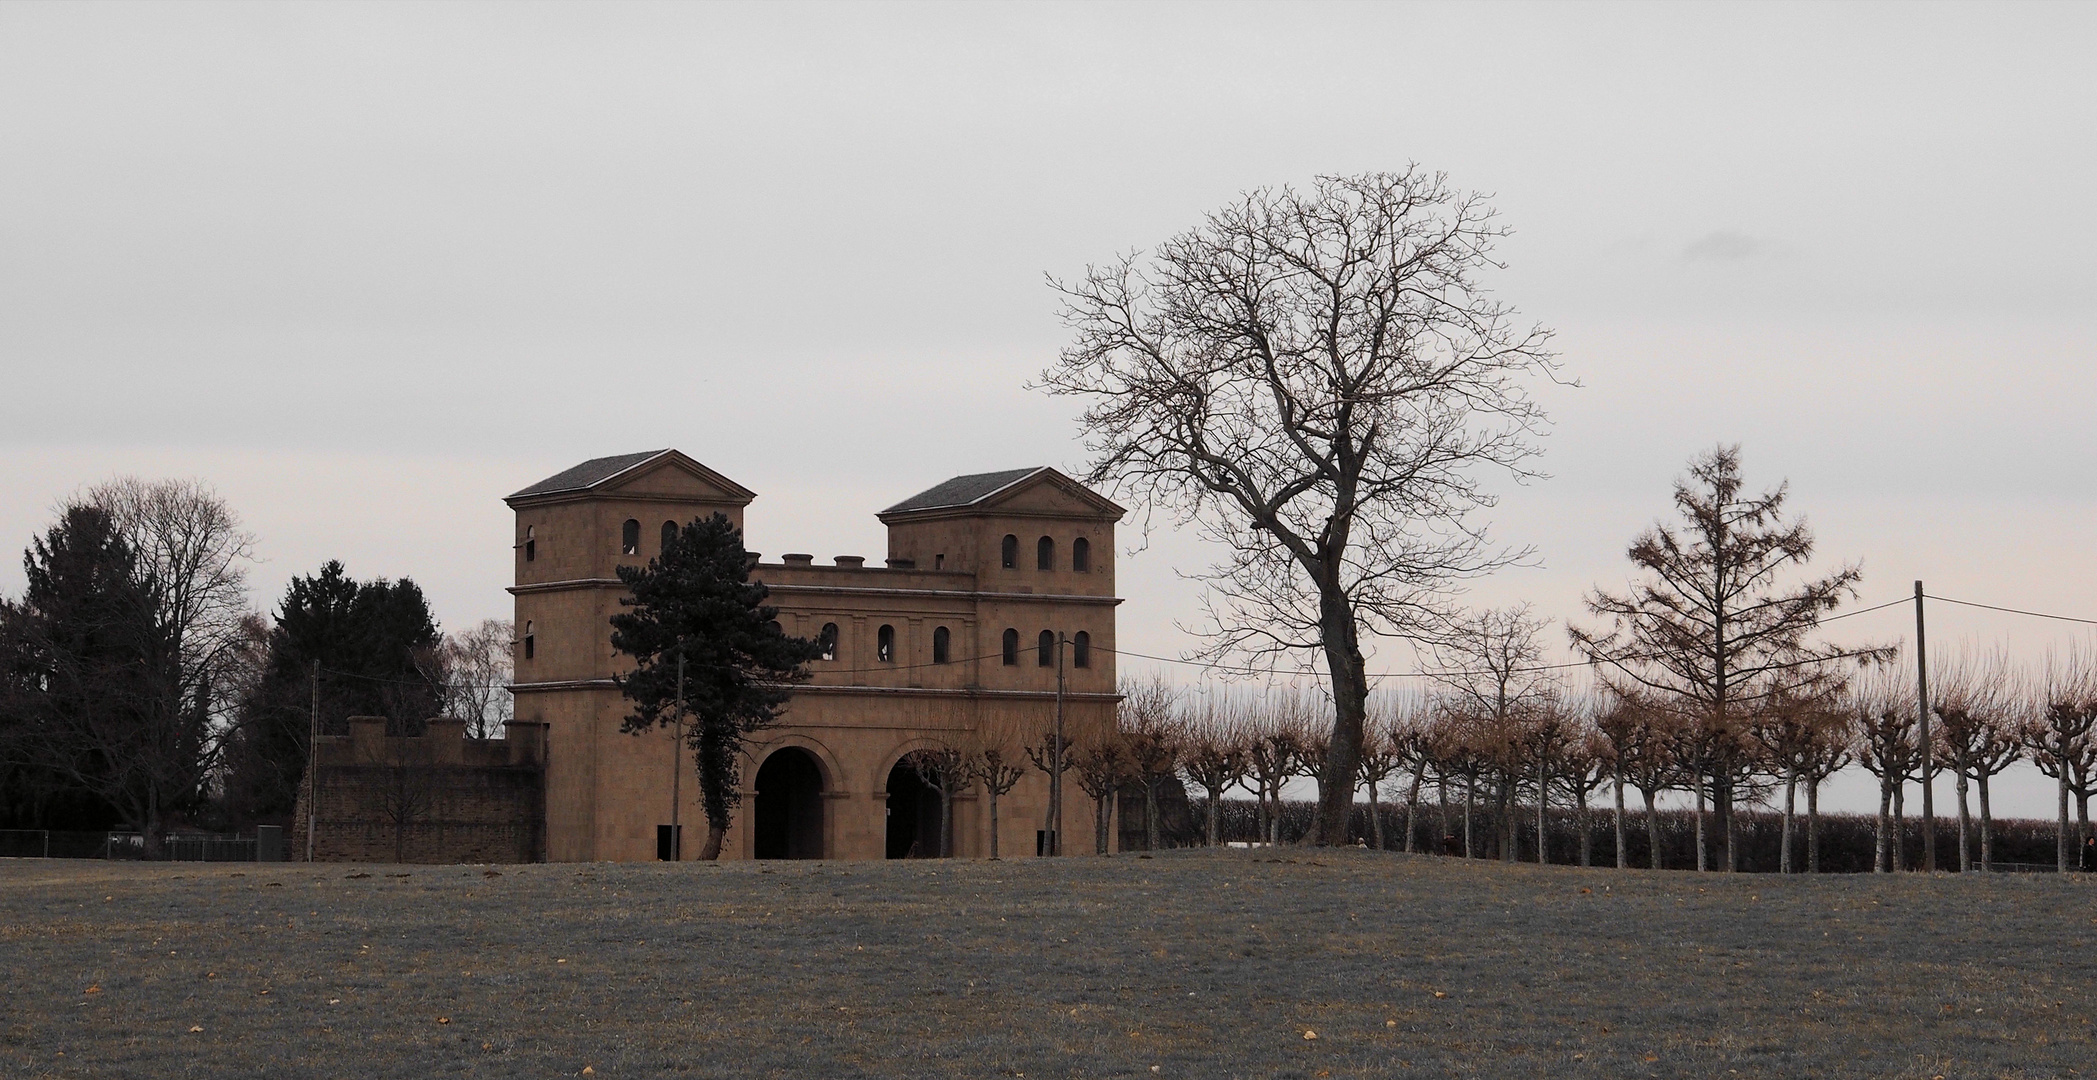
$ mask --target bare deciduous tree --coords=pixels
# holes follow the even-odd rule
[[[1605,632],[1569,627],[1574,644],[1605,669],[1603,679],[1620,692],[1640,690],[1658,705],[1676,710],[1692,727],[1694,788],[1700,800],[1708,777],[1725,843],[1724,868],[1738,869],[1738,849],[1733,810],[1742,757],[1748,753],[1747,726],[1761,703],[1811,684],[1827,666],[1851,653],[1809,640],[1824,615],[1852,596],[1862,569],[1851,563],[1824,577],[1784,583],[1811,559],[1815,539],[1803,520],[1785,520],[1786,484],[1754,497],[1744,493],[1738,446],[1718,448],[1691,461],[1687,476],[1677,480],[1672,500],[1684,520],[1682,530],[1659,523],[1635,540],[1626,553],[1647,579],[1622,595],[1593,590],[1585,601],[1590,612],[1614,624]]]
[[[486,619],[460,634],[447,634],[439,647],[440,661],[434,666],[441,677],[443,715],[465,721],[468,738],[489,739],[501,737],[515,709],[508,685],[513,679],[515,643],[513,626],[508,620]]]
[[[1978,788],[1980,810],[1979,829],[1980,865],[1985,870],[1992,866],[1992,817],[1989,795],[1990,780],[2021,757],[2023,748],[2017,736],[2015,687],[2017,683],[2002,653],[1979,659],[1963,653],[1954,660],[1938,659],[1933,665],[1932,710],[1939,721],[1933,730],[1940,755],[1955,773],[1959,843],[1959,867],[1962,873],[1972,869],[1973,835],[1969,799],[1969,784]]]
[[[1011,791],[1028,772],[1023,763],[1027,749],[1036,741],[1037,733],[1026,729],[1014,721],[993,719],[981,725],[969,734],[961,751],[971,775],[982,786],[988,801],[990,837],[989,858],[999,859],[1000,799]]]
[[[1207,577],[1213,648],[1273,661],[1324,666],[1335,708],[1333,738],[1307,843],[1345,843],[1368,693],[1364,636],[1417,637],[1433,625],[1455,582],[1507,563],[1475,519],[1495,498],[1480,483],[1481,470],[1526,476],[1544,418],[1525,384],[1555,371],[1545,329],[1519,326],[1511,309],[1485,292],[1481,279],[1504,232],[1483,197],[1451,189],[1442,175],[1411,171],[1318,179],[1310,191],[1257,190],[1163,245],[1145,266],[1130,255],[1057,287],[1076,338],[1042,379],[1047,390],[1090,400],[1081,421],[1095,456],[1089,479],[1110,482],[1226,547],[1229,555]]]
[[[2097,726],[2097,657],[2081,649],[2072,649],[2065,655],[2048,655],[2037,687],[2035,712],[2021,728],[2021,739],[2034,765],[2056,782],[2058,806],[2057,839],[2057,869],[2067,873],[2075,855],[2069,832],[2069,809],[2073,764]]]
[[[1880,794],[1874,862],[1874,872],[1892,872],[1905,868],[1904,825],[1905,784],[1919,776],[1920,750],[1917,740],[1919,723],[1912,688],[1897,666],[1888,666],[1863,679],[1846,694],[1844,708],[1858,732],[1856,762],[1880,780]]]
[[[918,777],[938,794],[940,807],[938,857],[949,858],[953,856],[953,800],[972,780],[972,763],[962,749],[949,745],[940,745],[914,751],[906,757]]]
[[[1220,843],[1220,807],[1223,794],[1244,781],[1248,769],[1249,737],[1243,702],[1220,693],[1202,694],[1191,702],[1185,719],[1180,768],[1186,777],[1206,792],[1205,843],[1212,848]]]
[[[1177,773],[1180,753],[1179,691],[1158,676],[1142,682],[1124,683],[1120,708],[1121,747],[1132,778],[1140,785],[1144,795],[1144,842],[1146,851],[1161,848],[1159,791],[1162,784]]]

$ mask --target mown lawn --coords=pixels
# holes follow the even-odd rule
[[[414,867],[0,861],[0,1065],[9,1075],[530,1076],[1036,1076],[1665,1076],[2060,1076],[2097,1071],[2094,884],[2074,875],[1791,878],[1514,867],[1425,857],[1286,850],[1055,861]]]

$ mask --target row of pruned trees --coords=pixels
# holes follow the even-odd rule
[[[1617,866],[1631,865],[1631,829],[1642,827],[1650,867],[1663,867],[1662,800],[1686,794],[1693,809],[1697,870],[1740,868],[1740,836],[1718,827],[1715,791],[1727,786],[1742,806],[1770,806],[1782,822],[1776,868],[1785,873],[1821,870],[1821,787],[1843,769],[1860,768],[1877,779],[1880,795],[1871,864],[1882,872],[1911,865],[1908,789],[1923,781],[1919,713],[1909,667],[1899,660],[1762,701],[1722,727],[1656,697],[1570,690],[1535,653],[1542,624],[1520,610],[1483,614],[1472,623],[1480,648],[1462,676],[1443,675],[1428,688],[1386,689],[1373,696],[1357,770],[1358,793],[1367,803],[1361,839],[1380,849],[1418,850],[1424,815],[1435,815],[1443,851],[1468,856],[1593,862],[1597,815],[1609,816]],[[1105,848],[1107,799],[1130,784],[1145,792],[1148,844],[1157,846],[1157,792],[1174,778],[1205,796],[1202,833],[1211,846],[1224,839],[1222,805],[1236,792],[1251,797],[1256,836],[1267,842],[1286,842],[1282,793],[1293,779],[1320,777],[1330,743],[1330,704],[1313,691],[1185,691],[1154,681],[1125,687],[1121,731],[1073,747],[1086,792],[1095,799],[1100,850]],[[2027,760],[2058,785],[2056,853],[2061,870],[2072,866],[2078,846],[2094,842],[2087,809],[2097,790],[2097,654],[2071,651],[2024,672],[1999,657],[1938,659],[1931,704],[1933,769],[1951,775],[1957,794],[1955,828],[1958,869],[1991,868],[1997,859],[1990,782],[2015,763]],[[1552,852],[1552,821],[1570,818],[1578,851]],[[1396,839],[1386,835],[1386,815],[1402,822]]]

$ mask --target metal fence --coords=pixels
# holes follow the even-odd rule
[[[145,858],[144,836],[136,833],[114,832],[84,832],[49,830],[0,830],[0,857],[140,860]],[[223,834],[181,834],[163,836],[161,858],[170,861],[216,862],[249,862],[258,860],[258,838]]]

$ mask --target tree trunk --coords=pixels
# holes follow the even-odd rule
[[[702,849],[697,856],[697,861],[716,861],[721,853],[726,827],[709,821],[706,839]]]
[[[1462,817],[1462,823],[1464,831],[1464,858],[1474,858],[1475,840],[1474,813],[1476,777],[1467,775],[1465,787],[1465,800]]]
[[[1624,788],[1625,780],[1620,762],[1614,770],[1614,833],[1616,848],[1616,866],[1619,870],[1628,868],[1627,835],[1625,817],[1626,809]]]
[[[1095,840],[1096,854],[1103,856],[1110,854],[1109,843],[1109,829],[1111,809],[1109,800],[1113,797],[1109,794],[1095,798]]]
[[[1817,797],[1820,777],[1816,774],[1808,777],[1807,786],[1807,865],[1809,873],[1816,874],[1820,872],[1819,818]]]
[[[1539,783],[1537,809],[1537,861],[1540,866],[1548,863],[1547,817],[1548,811],[1548,771],[1547,760],[1541,752],[1539,756],[1538,777]]]
[[[1656,803],[1656,791],[1646,788],[1640,788],[1644,804],[1646,825],[1650,847],[1649,854],[1649,868],[1655,870],[1663,869],[1664,864]]]
[[[1159,811],[1157,799],[1156,783],[1152,778],[1146,778],[1143,784],[1145,799],[1144,819],[1145,847],[1146,852],[1158,850],[1161,845],[1159,829]]]
[[[1984,771],[1979,771],[1977,775],[1980,818],[1980,845],[1981,867],[1983,872],[1992,872],[1993,840],[1989,785],[1990,775]]]
[[[1731,772],[1732,764],[1729,756],[1726,761],[1727,774],[1717,782],[1716,793],[1724,860],[1722,872],[1733,873],[1739,870],[1737,819],[1734,810],[1734,781]]]
[[[1875,841],[1873,872],[1878,873],[1890,872],[1888,868],[1891,860],[1891,840],[1889,824],[1891,814],[1892,794],[1889,780],[1881,778],[1881,796],[1877,819],[1877,833]]]
[[[1780,843],[1780,874],[1794,874],[1793,841],[1797,779],[1797,770],[1795,765],[1786,768],[1785,790]]]
[[[1904,812],[1905,784],[1896,784],[1892,794],[1892,822],[1890,828],[1892,849],[1890,870],[1894,872],[1906,871],[1905,852],[1905,816]]]
[[[1357,626],[1352,608],[1336,581],[1321,583],[1321,632],[1330,673],[1335,714],[1319,781],[1318,805],[1312,823],[1301,842],[1318,846],[1345,845],[1364,730],[1368,689],[1363,658],[1357,642]]]
[[[952,858],[952,797],[946,789],[940,790],[939,858]]]
[[[2071,853],[2068,833],[2069,823],[2069,791],[2068,766],[2063,754],[2063,759],[2057,759],[2060,775],[2057,785],[2058,797],[2057,848],[2057,870],[2062,873],[2069,872]]]
[[[986,784],[988,802],[990,830],[989,843],[989,858],[994,861],[1000,859],[999,840],[999,816],[997,792]]]
[[[1511,864],[1517,861],[1517,820],[1513,811],[1514,795],[1512,779],[1503,772],[1499,780],[1495,811],[1500,843],[1499,857],[1503,863]]]
[[[1385,833],[1377,790],[1377,784],[1369,784],[1368,804],[1371,826],[1371,835],[1374,847],[1379,851],[1387,850],[1385,840]]]
[[[1408,799],[1404,844],[1403,849],[1406,854],[1414,853],[1416,849],[1415,844],[1416,822],[1419,800],[1420,788],[1424,778],[1425,765],[1424,759],[1416,768]]]
[[[1219,845],[1220,835],[1220,788],[1210,788],[1206,816],[1205,840],[1207,846],[1212,848]]]
[[[1967,769],[1962,767],[1955,770],[1958,823],[1958,864],[1960,873],[1971,872],[1971,820],[1969,812],[1969,778]]]
[[[1709,867],[1709,860],[1706,827],[1706,799],[1705,776],[1699,771],[1693,774],[1696,860],[1696,871],[1707,872]]]

